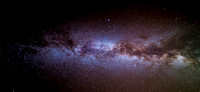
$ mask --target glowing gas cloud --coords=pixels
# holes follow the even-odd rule
[[[77,18],[67,24],[60,25],[51,32],[45,32],[39,45],[32,44],[25,47],[37,52],[24,54],[24,59],[32,64],[36,64],[37,68],[48,71],[55,78],[59,78],[63,79],[60,83],[65,83],[66,80],[69,79],[65,85],[67,85],[66,89],[74,90],[79,89],[87,91],[89,89],[92,91],[120,92],[124,91],[147,91],[148,89],[151,91],[160,91],[164,89],[168,91],[172,91],[185,90],[184,87],[193,90],[199,89],[195,86],[199,85],[200,81],[197,77],[199,76],[199,67],[200,57],[198,43],[199,36],[194,37],[190,34],[196,32],[198,25],[189,23],[187,18],[181,14],[170,11],[166,11],[165,9],[157,9],[137,8],[134,7],[125,9],[108,11],[98,14],[91,14],[90,16],[82,18]],[[190,80],[195,83],[192,84],[187,81]],[[185,72],[180,72],[183,68]],[[39,62],[44,63],[41,66]],[[179,79],[180,76],[184,76],[182,78]],[[180,82],[184,80],[184,83]],[[23,49],[24,47],[19,47]]]

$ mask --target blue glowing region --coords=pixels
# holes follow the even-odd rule
[[[178,41],[179,39],[174,39],[177,35],[181,36],[180,31],[182,30],[180,26],[176,27],[177,28],[171,27],[178,31],[170,31],[170,32],[166,29],[161,31],[160,27],[165,27],[161,25],[159,28],[154,28],[152,33],[148,30],[144,30],[144,28],[140,28],[132,26],[128,26],[127,25],[128,29],[120,30],[123,28],[117,27],[119,28],[111,29],[103,28],[100,30],[91,27],[88,23],[84,23],[85,26],[72,27],[70,34],[65,34],[70,32],[64,32],[60,34],[44,34],[44,41],[46,41],[47,45],[42,47],[34,47],[39,51],[36,56],[44,62],[55,62],[53,63],[60,62],[80,62],[91,65],[92,64],[97,65],[104,66],[108,67],[108,65],[113,66],[133,67],[137,67],[141,65],[146,66],[155,66],[168,65],[176,67],[186,67],[190,65],[193,61],[189,59],[180,53],[185,50],[177,50],[179,49],[172,44],[176,44],[176,40]],[[96,25],[98,28],[104,25]],[[77,23],[73,26],[78,25]],[[91,29],[96,29],[92,31]],[[168,26],[171,26],[169,23]],[[126,30],[126,32],[123,31]]]
[[[138,67],[139,65],[143,65],[144,67],[151,66],[156,66],[165,65],[167,62],[169,66],[170,65],[177,67],[185,67],[190,65],[192,61],[189,61],[183,56],[178,53],[180,52],[175,52],[177,53],[173,58],[169,58],[167,53],[162,53],[164,54],[160,56],[156,55],[150,55],[146,54],[145,49],[143,52],[143,49],[135,47],[135,48],[129,51],[126,50],[125,47],[111,41],[91,41],[89,42],[84,44],[80,44],[70,49],[64,46],[58,47],[51,47],[38,48],[39,52],[37,56],[37,59],[41,59],[41,61],[46,62],[52,63],[75,62],[81,62],[89,65],[93,64],[94,65],[98,65],[104,67],[108,67],[109,65],[109,69],[113,67]],[[142,54],[138,54],[138,50],[143,53]]]

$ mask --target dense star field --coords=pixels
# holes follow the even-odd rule
[[[64,20],[54,28],[45,29],[40,35],[37,35],[37,39],[31,37],[25,43],[21,42],[17,42],[7,46],[17,60],[10,63],[18,65],[13,68],[18,70],[12,72],[20,72],[20,69],[26,72],[34,72],[30,74],[38,77],[42,82],[34,82],[28,80],[22,84],[20,84],[20,80],[24,80],[18,77],[21,75],[14,74],[15,78],[12,80],[15,82],[13,86],[11,86],[12,90],[21,90],[24,88],[16,85],[29,85],[27,90],[34,90],[38,89],[43,92],[49,91],[66,92],[145,92],[190,92],[188,91],[196,92],[200,91],[200,46],[199,23],[193,19],[186,16],[182,13],[165,8],[158,8],[139,6],[135,6],[131,7],[128,7],[96,12],[83,17],[78,17],[68,20]]]

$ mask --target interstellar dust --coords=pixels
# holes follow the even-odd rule
[[[30,41],[30,45],[18,45],[21,55],[20,57],[31,65],[38,69],[39,76],[48,80],[53,79],[57,83],[54,85],[59,85],[58,91],[71,91],[102,92],[118,92],[164,91],[195,91],[200,90],[199,86],[200,84],[200,70],[199,66],[200,61],[199,34],[198,36],[199,25],[196,23],[190,24],[189,20],[183,15],[162,9],[149,9],[135,8],[136,7],[126,9],[109,11],[92,15],[87,17],[75,19],[67,24],[63,24],[52,30],[43,33],[41,44],[32,44]]]

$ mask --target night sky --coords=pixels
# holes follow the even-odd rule
[[[7,92],[200,92],[200,28],[199,7],[198,3],[192,0],[188,1],[184,1],[154,0],[150,1],[140,0],[103,0],[89,1],[74,0],[70,1],[50,4],[35,2],[31,2],[24,4],[19,2],[6,5],[3,9],[1,18],[3,26],[0,35],[0,50],[1,90]]]

